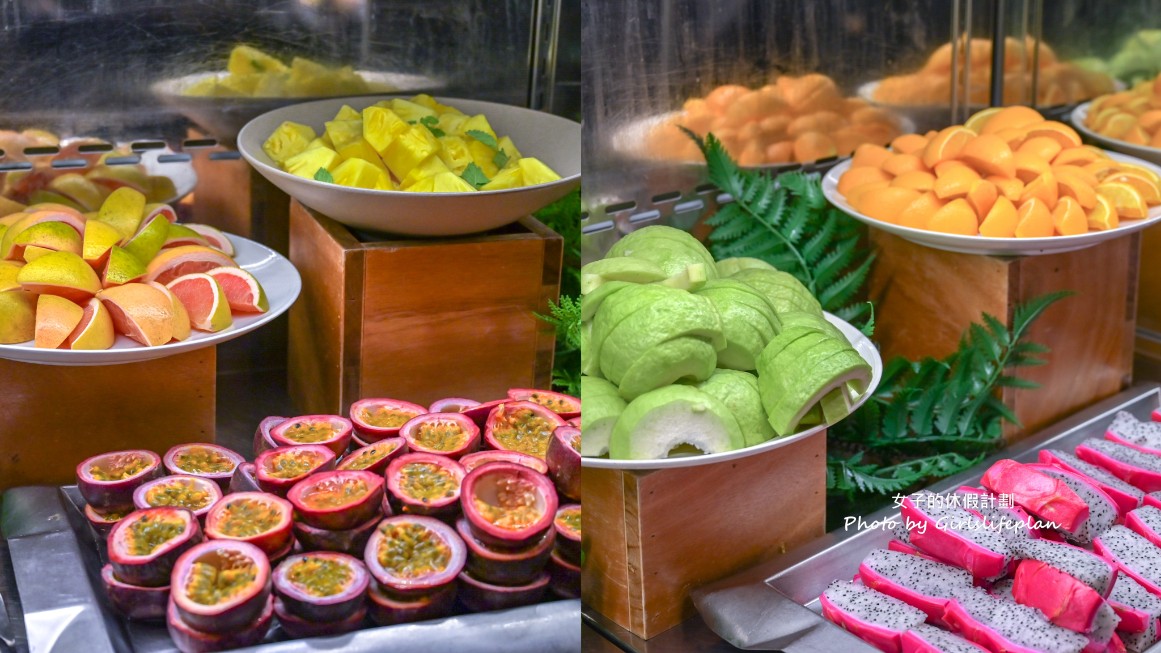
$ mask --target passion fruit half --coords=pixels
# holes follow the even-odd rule
[[[141,620],[159,620],[165,618],[170,592],[168,584],[158,587],[143,587],[125,583],[116,577],[111,564],[107,564],[102,567],[101,574],[107,596],[114,610],[130,619]]]
[[[478,425],[482,427],[485,425],[489,415],[494,408],[499,405],[511,401],[509,398],[502,398],[481,403],[461,411],[465,415],[472,419]]]
[[[84,513],[90,524],[98,535],[102,538],[106,538],[111,529],[135,508],[125,509],[119,509],[102,513],[97,511],[90,505],[85,504]]]
[[[145,587],[158,587],[168,584],[171,572],[180,556],[203,540],[202,530],[192,512],[180,508],[158,507],[132,512],[114,526],[107,539],[108,558],[116,577],[124,583]]]
[[[289,491],[287,498],[294,507],[298,519],[308,525],[323,529],[338,530],[348,529],[365,522],[379,512],[384,492],[384,482],[383,477],[368,471],[336,471],[317,473],[299,482]]]
[[[267,612],[272,613],[271,596],[271,572],[267,556],[257,547],[249,543],[229,540],[209,540],[193,547],[179,558],[171,576],[171,600],[180,622],[195,631],[210,634],[229,634],[248,629],[264,619]],[[174,621],[172,611],[169,620],[172,625]]]
[[[473,533],[479,540],[490,546],[510,549],[527,547],[551,527],[558,507],[558,497],[552,483],[547,477],[519,464],[498,462],[478,467],[464,477],[461,492],[461,506]]]
[[[548,390],[516,388],[508,390],[508,397],[514,400],[531,402],[546,407],[559,415],[565,420],[576,418],[581,415],[581,400],[576,397]]]
[[[262,491],[284,497],[295,484],[313,473],[334,469],[336,458],[334,451],[324,445],[298,445],[273,449],[262,453],[255,460],[255,474],[258,484]]]
[[[438,454],[457,459],[478,449],[480,440],[480,429],[471,419],[461,413],[426,413],[410,420],[400,428],[400,434],[406,441],[410,451],[415,452]]]
[[[520,586],[506,586],[489,583],[478,579],[465,572],[460,574],[459,579],[460,588],[459,597],[461,602],[469,611],[480,612],[513,608],[532,604],[541,600],[549,586],[551,578],[548,573],[542,571],[533,581]]]
[[[530,455],[518,452],[492,449],[488,449],[465,455],[458,460],[467,473],[482,465],[492,462],[509,462],[523,465],[542,474],[548,474],[548,466],[545,461]]]
[[[428,412],[437,413],[444,413],[448,412],[461,413],[468,409],[478,406],[480,402],[470,399],[457,397],[438,399],[429,406]]]
[[[209,478],[189,475],[174,475],[152,480],[138,487],[133,496],[135,506],[139,509],[158,507],[168,507],[183,508],[189,510],[204,523],[204,518],[212,506],[222,498],[222,492],[217,483]]]
[[[560,556],[558,551],[554,551],[549,560],[548,569],[551,578],[550,583],[550,588],[554,594],[565,599],[571,599],[580,598],[581,592],[581,565],[566,560]]]
[[[365,594],[370,581],[370,575],[362,562],[353,556],[332,552],[313,552],[292,555],[279,564],[273,573],[273,589],[285,608],[284,612],[310,622],[341,622],[353,616],[365,607]]]
[[[308,620],[288,611],[286,604],[282,599],[274,598],[274,611],[280,626],[287,635],[293,638],[304,638],[339,635],[351,632],[360,628],[366,618],[368,611],[366,605],[360,606],[357,611],[341,620],[315,621]]]
[[[555,429],[547,448],[546,458],[549,474],[561,495],[577,501],[581,501],[581,429],[566,424]]]
[[[256,467],[254,463],[246,462],[239,465],[231,479],[228,489],[228,493],[247,492],[253,492],[262,491],[258,483],[256,476]]]
[[[408,453],[397,458],[389,464],[386,474],[387,488],[393,503],[401,512],[420,515],[453,515],[458,509],[461,482],[465,475],[463,467],[450,458],[429,453]]]
[[[349,529],[339,530],[332,530],[317,528],[298,521],[294,522],[293,529],[296,539],[306,551],[331,551],[345,553],[353,555],[361,555],[366,545],[382,516],[378,512],[364,523]]]
[[[548,445],[556,428],[565,424],[564,419],[546,407],[527,401],[510,401],[498,405],[492,409],[487,419],[484,436],[487,443],[495,449],[517,451],[542,459],[546,458]]]
[[[571,563],[579,564],[581,557],[582,527],[582,504],[567,504],[560,506],[556,513],[553,524],[556,535],[556,551],[560,557]]]
[[[365,398],[351,404],[349,414],[355,429],[364,441],[368,443],[391,437],[398,437],[400,429],[406,422],[417,416],[428,412],[427,408],[410,402],[387,398]]]
[[[371,574],[383,590],[389,594],[401,596],[418,596],[431,594],[440,588],[453,583],[465,564],[467,556],[465,545],[451,527],[435,518],[412,515],[401,515],[381,520],[365,547],[364,560]]]
[[[161,457],[149,450],[125,450],[101,454],[85,459],[76,468],[78,489],[87,504],[100,512],[109,512],[133,508],[133,493],[140,485],[162,475]]]
[[[258,492],[240,492],[227,495],[214,505],[207,515],[205,525],[206,535],[211,540],[228,540],[248,543],[257,547],[269,557],[285,555],[292,543],[293,505],[288,501],[268,493]]]
[[[368,592],[368,613],[374,623],[380,626],[388,626],[440,618],[450,615],[454,610],[458,589],[457,583],[451,582],[429,594],[418,596],[402,596],[386,591],[376,583],[372,584]]]
[[[581,420],[580,416],[575,418],[569,419],[566,423],[571,426],[573,426],[577,428],[581,428]]]
[[[274,615],[274,599],[269,595],[255,620],[228,632],[208,632],[193,628],[184,617],[175,600],[170,600],[166,615],[168,632],[176,647],[182,653],[212,653],[254,646],[262,642],[270,628]]]
[[[169,449],[164,456],[164,464],[170,474],[179,474],[199,476],[210,479],[217,483],[222,490],[226,489],[237,466],[245,461],[243,456],[223,446],[207,443],[192,443],[177,445]]]
[[[382,475],[386,469],[391,460],[407,452],[406,441],[402,438],[387,438],[365,445],[345,455],[339,462],[336,469],[343,470],[363,470]]]
[[[546,531],[540,539],[526,548],[508,550],[491,548],[476,538],[468,522],[464,517],[456,521],[456,531],[464,541],[468,550],[468,557],[464,571],[485,582],[505,586],[515,586],[524,585],[534,581],[544,570],[556,542],[556,533],[552,530]]]
[[[268,416],[261,421],[255,432],[253,443],[254,456],[256,456],[267,450],[275,448],[279,445],[271,438],[271,430],[276,426],[287,420],[287,417],[279,416]]]
[[[332,450],[336,457],[345,453],[351,441],[352,422],[344,417],[333,415],[307,415],[287,419],[272,428],[270,432],[271,440],[279,447],[303,445],[323,445]]]

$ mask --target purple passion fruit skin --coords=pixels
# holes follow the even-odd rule
[[[581,566],[568,561],[561,557],[555,550],[549,560],[548,569],[551,578],[550,583],[550,589],[559,597],[567,599],[580,598],[581,590]]]
[[[361,605],[355,612],[341,620],[308,620],[288,611],[286,603],[278,598],[274,598],[274,611],[281,629],[291,638],[305,638],[340,635],[359,629],[363,624],[368,613],[366,605]]]
[[[329,530],[317,528],[298,521],[294,522],[293,529],[296,539],[307,551],[330,551],[355,555],[362,555],[366,545],[382,517],[380,514],[376,514],[367,521],[352,528],[343,530]]]
[[[510,401],[498,405],[491,411],[487,419],[485,430],[485,439],[492,448],[515,451],[528,454],[543,460],[546,458],[549,443],[556,428],[565,425],[565,421],[558,415],[547,408],[528,401]]]
[[[349,414],[355,429],[363,441],[369,443],[391,437],[398,437],[400,429],[407,421],[429,411],[425,407],[409,402],[387,398],[366,398],[355,402],[351,405]]]
[[[553,524],[556,535],[556,551],[558,555],[570,563],[579,564],[581,557],[582,529],[582,504],[567,504],[558,508]]]
[[[279,445],[271,438],[271,430],[276,426],[287,420],[287,417],[279,416],[268,416],[261,421],[255,432],[253,443],[254,457],[267,450],[275,448]]]
[[[580,455],[581,429],[565,425],[556,428],[547,448],[546,459],[550,476],[560,494],[575,501],[581,501],[581,459]]]
[[[343,457],[335,468],[339,470],[358,470],[367,471],[380,475],[384,474],[389,463],[399,456],[408,452],[406,441],[400,437],[395,438],[388,438],[361,446]]]
[[[381,587],[376,583],[372,583],[368,591],[368,613],[374,623],[380,626],[388,626],[440,618],[450,615],[453,611],[458,593],[457,583],[451,582],[429,594],[417,596],[404,596],[393,593]]]
[[[352,422],[344,417],[333,415],[307,415],[287,419],[271,429],[271,440],[280,447],[303,445],[323,445],[332,450],[336,457],[346,453],[351,441]]]
[[[258,492],[243,492],[228,495],[214,505],[206,516],[206,535],[211,540],[226,540],[249,543],[259,548],[268,556],[275,557],[287,553],[292,543],[293,506],[288,500],[266,493]]]
[[[258,645],[264,639],[273,621],[274,613],[274,600],[272,596],[268,596],[262,609],[254,621],[240,626],[234,630],[223,633],[212,633],[193,628],[184,618],[172,597],[167,607],[166,617],[168,632],[176,647],[183,653],[213,653]]]
[[[94,509],[92,506],[86,504],[84,508],[84,513],[90,524],[96,532],[102,538],[107,538],[108,534],[114,526],[134,509],[121,509],[102,514]]]
[[[114,526],[107,539],[108,558],[117,579],[127,584],[145,587],[158,587],[167,585],[172,570],[180,556],[203,540],[203,534],[198,522],[191,512],[185,509],[164,507],[139,510],[129,514]]]
[[[168,507],[183,508],[189,510],[204,523],[204,518],[214,504],[222,498],[222,492],[217,483],[208,478],[189,475],[173,475],[147,482],[134,491],[134,503],[139,510],[154,507]]]
[[[479,540],[490,546],[509,549],[526,547],[551,528],[558,505],[558,497],[551,481],[545,476],[518,464],[497,462],[478,467],[464,478],[461,494],[461,504],[472,531]]]
[[[581,428],[581,418],[580,416],[567,420],[566,424],[577,428]]]
[[[312,552],[292,555],[279,564],[273,573],[273,588],[286,613],[309,622],[340,622],[350,618],[364,609],[366,592],[371,577],[361,560],[349,555],[332,552]]]
[[[461,482],[465,474],[462,467],[455,461],[443,456],[423,453],[410,453],[399,457],[389,464],[386,474],[387,488],[393,504],[399,506],[399,512],[421,515],[449,515],[457,513]]]
[[[462,413],[466,410],[474,407],[480,405],[480,402],[465,398],[454,397],[436,400],[429,407],[427,412],[438,413]]]
[[[193,443],[177,445],[168,450],[164,457],[164,464],[170,474],[192,475],[208,478],[217,483],[222,490],[226,489],[237,466],[245,461],[241,455],[227,448],[218,445],[206,443]]]
[[[323,529],[336,530],[350,529],[365,522],[379,512],[384,493],[384,478],[369,471],[335,471],[317,473],[299,482],[289,491],[287,498],[294,507],[298,519],[308,525]]]
[[[336,456],[330,448],[322,445],[297,445],[269,450],[258,456],[255,461],[255,476],[262,491],[284,497],[294,485],[308,476],[315,473],[334,469],[336,462]]]
[[[490,548],[478,540],[471,531],[468,521],[461,517],[455,524],[457,532],[464,541],[468,550],[468,557],[464,571],[475,578],[491,584],[506,586],[516,586],[525,585],[532,582],[543,572],[557,540],[555,531],[551,530],[545,532],[538,541],[523,549],[507,550]]]
[[[459,413],[429,413],[413,418],[401,427],[400,432],[412,452],[437,454],[457,459],[478,449],[480,441],[480,431],[478,426],[469,418]]]
[[[216,634],[235,633],[257,622],[267,611],[271,611],[271,572],[267,556],[256,546],[243,542],[224,540],[210,540],[192,548],[179,558],[171,576],[171,600],[182,623],[197,631]]]
[[[99,512],[108,512],[133,508],[133,492],[144,483],[162,475],[161,457],[149,450],[126,450],[101,454],[85,459],[76,468],[78,489],[87,504]]]
[[[370,573],[385,592],[402,597],[431,594],[440,587],[453,583],[467,561],[466,546],[452,528],[437,519],[422,516],[402,515],[381,520],[365,547],[364,560]]]
[[[459,575],[460,592],[459,597],[462,604],[471,612],[481,612],[513,608],[532,604],[541,600],[549,586],[551,578],[548,573],[542,571],[529,583],[519,586],[505,586],[488,583],[473,577],[466,572]]]
[[[503,398],[480,403],[462,411],[462,413],[470,418],[483,429],[491,412],[496,406],[512,401],[508,398]]]
[[[572,419],[581,416],[581,400],[576,397],[552,391],[533,389],[514,388],[507,391],[510,399],[521,401],[529,401],[548,408],[566,420]]]
[[[514,451],[488,449],[465,455],[459,461],[467,473],[482,465],[492,462],[507,462],[520,464],[542,474],[548,474],[548,466],[545,461],[530,455]]]
[[[228,487],[228,493],[247,492],[258,492],[262,491],[258,483],[256,476],[256,466],[252,463],[246,462],[237,467]]]
[[[161,620],[165,618],[170,593],[168,585],[157,587],[142,587],[125,583],[116,578],[111,564],[107,564],[102,567],[101,574],[107,596],[111,605],[117,612],[130,619],[139,620]]]

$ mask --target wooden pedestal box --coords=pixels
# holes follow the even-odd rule
[[[367,397],[393,397],[426,405],[438,398],[457,396],[485,400],[503,397],[510,387],[550,387],[555,335],[552,326],[537,318],[559,294],[563,241],[560,236],[532,218],[486,234],[440,239],[408,239],[379,236],[362,239],[345,226],[292,201],[290,216],[290,258],[303,278],[302,294],[290,311],[289,383],[291,396],[300,412],[346,414],[352,401]]]
[[[1008,424],[1004,435],[1011,440],[1035,431],[1125,387],[1131,382],[1134,341],[1140,236],[1120,237],[1086,249],[1056,254],[1008,258],[953,253],[924,247],[872,228],[869,235],[878,255],[869,279],[869,295],[876,303],[876,327],[874,339],[879,345],[885,362],[898,354],[915,361],[925,356],[942,357],[954,351],[966,328],[986,311],[1010,326],[1015,307],[1053,290],[1070,290],[1076,293],[1049,308],[1032,326],[1027,338],[1051,348],[1047,366],[1019,368],[1018,375],[1042,385],[1038,390],[1003,389],[1003,399],[1021,421],[1023,429]]]
[[[96,366],[50,366],[0,360],[0,488],[0,492],[11,487],[39,484],[70,484],[75,482],[75,466],[90,455],[122,449],[149,449],[161,455],[175,443],[215,441],[216,348],[206,348],[150,361],[118,365]]]
[[[255,171],[239,154],[220,147],[195,150],[192,159],[194,169],[198,176],[198,183],[192,208],[191,221],[207,224],[227,232],[259,242],[285,255],[288,251],[289,228],[288,221],[290,197]]]
[[[825,431],[799,442],[748,457],[707,465],[643,472],[583,468],[584,505],[582,595],[584,602],[637,636],[648,639],[692,616],[695,612],[688,595],[691,590],[761,563],[825,533]]]

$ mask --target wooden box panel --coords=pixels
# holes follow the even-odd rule
[[[586,557],[582,575],[583,601],[639,637],[648,639],[692,616],[695,610],[687,595],[692,589],[762,563],[825,532],[825,433],[761,454],[716,464],[649,472],[632,472],[583,468],[584,504],[583,544]]]
[[[1028,338],[1051,348],[1047,366],[1020,369],[1019,375],[1042,385],[1039,390],[1004,389],[1004,400],[1012,406],[1024,429],[1008,425],[1005,436],[1017,440],[1129,385],[1131,378],[1135,326],[1139,236],[1128,236],[1076,251],[1050,255],[1007,258],[963,254],[931,249],[873,229],[869,233],[878,256],[868,281],[869,294],[877,302],[875,341],[880,344],[884,360],[901,355],[913,360],[926,356],[942,357],[954,351],[964,330],[987,311],[1010,326],[1015,307],[1050,291],[1071,290],[1076,294],[1050,307],[1031,328]]]
[[[290,198],[258,173],[238,154],[219,147],[195,150],[192,157],[193,167],[199,178],[192,207],[191,221],[207,224],[228,232],[260,242],[285,255],[288,251]],[[238,158],[216,158],[224,155]]]
[[[559,291],[563,243],[561,237],[529,217],[506,231],[449,239],[360,240],[347,228],[292,201],[290,257],[304,278],[303,293],[291,311],[289,368],[291,396],[303,412],[345,413],[351,401],[370,396],[393,396],[424,404],[449,395],[484,399],[499,397],[510,387],[549,387],[555,334],[535,313],[545,313]]]
[[[132,448],[149,449],[161,454],[175,444],[186,442],[213,442],[215,437],[216,348],[210,347],[156,360],[122,365],[76,367],[40,365],[0,360],[0,390],[5,398],[0,403],[0,490],[31,484],[65,484],[75,482],[75,466],[89,456],[108,451]]]

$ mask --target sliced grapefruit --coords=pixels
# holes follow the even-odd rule
[[[174,314],[172,322],[173,324],[173,340],[183,341],[189,337],[191,332],[191,327],[189,315],[180,299],[170,290],[165,286],[159,283],[150,281],[146,284],[161,291],[169,297]]]
[[[134,255],[142,261],[151,261],[161,249],[167,239],[170,226],[170,223],[166,217],[159,215],[147,221],[143,221],[140,229],[124,244],[124,249]]]
[[[146,199],[144,194],[132,188],[126,187],[120,187],[113,191],[102,204],[98,212],[98,220],[114,227],[120,234],[123,241],[127,241],[137,232],[144,216],[144,210]]]
[[[225,292],[231,311],[246,313],[266,313],[269,309],[269,303],[263,288],[254,275],[243,269],[236,267],[221,267],[210,270],[207,274],[215,279]]]
[[[36,301],[35,344],[38,348],[56,349],[61,347],[68,337],[82,320],[84,309],[71,301],[54,295],[41,294]]]
[[[151,203],[145,205],[143,209],[144,216],[142,222],[147,223],[159,215],[163,216],[171,223],[175,223],[178,219],[175,211],[170,205],[161,203]]]
[[[51,221],[62,222],[73,228],[79,236],[84,231],[85,219],[74,212],[68,212],[57,210],[39,210],[29,213],[9,226],[0,242],[0,258],[8,259],[20,257],[12,254],[17,236],[26,229],[38,224]]]
[[[196,231],[183,224],[171,223],[169,228],[163,248],[170,248],[188,245],[194,245],[209,246],[209,242]]]
[[[211,226],[197,223],[186,223],[185,226],[193,230],[206,239],[211,247],[218,249],[231,257],[235,255],[235,248],[227,235],[221,231]]]
[[[18,271],[25,265],[21,262],[11,261],[0,261],[0,292],[18,289],[22,288],[17,280]]]
[[[30,226],[17,234],[13,241],[12,255],[24,257],[23,249],[30,246],[34,246],[54,251],[66,251],[81,255],[82,237],[70,226],[62,222],[50,221]]]
[[[67,252],[51,252],[27,264],[18,272],[17,279],[24,290],[35,293],[57,295],[78,303],[85,302],[101,288],[101,283],[96,273],[80,256]]]
[[[121,247],[113,246],[110,250],[107,263],[104,269],[102,284],[104,288],[140,281],[146,273],[146,268],[139,258]]]
[[[204,272],[219,267],[237,267],[236,263],[227,255],[220,251],[211,247],[189,245],[162,250],[147,266],[146,280],[159,282],[165,285],[177,278],[187,274]]]
[[[110,348],[115,340],[115,330],[110,312],[101,301],[94,297],[83,306],[83,314],[80,321],[64,343],[64,347],[76,350],[102,350]]]
[[[120,233],[112,226],[96,220],[91,220],[86,223],[82,246],[82,258],[95,269],[101,269],[108,259],[111,247],[118,244],[121,240]]]
[[[105,305],[111,315],[116,331],[125,335],[147,346],[157,346],[169,342],[173,336],[173,310],[169,297],[161,291],[144,283],[130,283],[105,289],[99,292],[97,296]]]
[[[33,339],[35,334],[35,310],[37,295],[17,289],[0,292],[0,344],[13,344],[25,342]]]
[[[190,273],[173,280],[167,286],[182,303],[188,312],[191,326],[195,329],[210,332],[218,332],[232,325],[232,317],[225,291],[215,279],[206,273]]]

